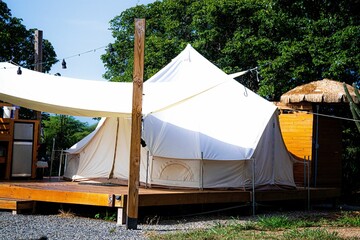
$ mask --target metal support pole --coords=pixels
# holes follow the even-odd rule
[[[63,150],[61,150],[59,162],[59,168],[58,177],[62,176],[61,175],[62,165],[63,160],[62,162],[63,158]]]
[[[49,174],[50,179],[52,175],[53,160],[54,162],[55,152],[55,138],[53,138],[53,142],[51,156],[50,169]]]
[[[149,151],[147,151],[147,157],[146,172],[146,177],[145,188],[148,188],[148,184],[149,170]]]
[[[308,156],[308,160],[307,164],[308,170],[307,172],[308,176],[308,182],[307,180],[308,188],[307,186],[308,192],[308,210],[310,210],[310,156]]]
[[[307,170],[306,160],[306,156],[304,156],[303,163],[303,169],[304,167],[303,172],[303,176],[304,174],[303,179],[303,184],[305,190],[306,187],[307,177],[306,168]]]
[[[256,213],[255,212],[256,205],[255,196],[255,160],[256,159],[252,158],[252,205],[253,211],[253,215],[254,217]]]
[[[201,161],[200,165],[201,163],[200,170],[200,190],[203,190],[203,152],[201,152]]]
[[[64,173],[65,173],[67,169],[68,155],[69,154],[65,154],[64,165]]]
[[[319,144],[318,140],[319,136],[319,105],[316,105],[316,112],[317,110],[316,119],[316,124],[315,147],[315,151],[314,168],[314,187],[318,186],[317,185],[317,181],[318,163],[318,152]]]

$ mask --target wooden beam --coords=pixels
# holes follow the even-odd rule
[[[43,72],[43,50],[42,46],[43,38],[43,31],[41,30],[35,30],[34,38],[35,38],[34,44],[34,48],[35,52],[34,55],[35,59],[35,63],[34,70],[39,72]],[[36,119],[41,121],[41,111],[35,111],[34,113],[36,117]],[[39,132],[39,136],[40,136],[41,127],[40,125]],[[39,138],[39,142],[37,142],[38,145],[40,142],[40,138]]]
[[[133,84],[132,113],[131,141],[130,152],[129,174],[127,208],[127,214],[126,229],[137,229],[138,207],[139,178],[140,162],[140,151],[141,131],[142,109],[142,94],[143,84],[144,62],[145,25],[145,19],[135,19],[134,55]]]
[[[43,32],[40,30],[35,30],[34,38],[35,38],[34,44],[35,56],[35,65],[34,70],[39,72],[43,72],[42,71],[43,53],[42,48]]]
[[[0,198],[10,198],[17,199],[38,201],[58,203],[76,204],[96,206],[101,206],[114,207],[114,195],[105,193],[85,192],[77,192],[60,189],[45,189],[28,187],[24,187],[16,186],[12,185],[0,184]]]

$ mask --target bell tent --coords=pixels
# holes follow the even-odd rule
[[[256,188],[295,187],[293,176],[293,159],[285,147],[279,126],[278,115],[276,106],[259,96],[230,77],[202,56],[189,45],[182,52],[160,71],[144,83],[143,120],[142,138],[143,142],[140,165],[140,180],[142,184],[150,186],[205,188],[251,188],[254,179]],[[129,170],[131,124],[131,112],[127,111],[116,116],[104,117],[93,132],[68,150],[68,162],[64,177],[77,181],[86,180],[127,181]],[[129,95],[127,101],[132,101]]]

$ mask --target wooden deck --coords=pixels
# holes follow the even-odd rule
[[[63,181],[56,179],[45,179],[41,181],[4,181],[0,182],[0,198],[24,201],[32,201],[73,204],[110,207],[118,208],[118,215],[125,215],[127,194],[128,190],[127,186],[102,184]],[[230,203],[236,203],[243,204],[252,202],[252,192],[241,190],[208,190],[186,189],[187,190],[156,188],[141,188],[139,190],[139,207],[148,206],[182,205],[191,204]],[[285,190],[255,191],[256,202],[298,200],[307,200],[310,194],[311,201],[318,200],[333,199],[340,196],[340,189],[332,188],[311,188],[309,192],[306,188],[301,188],[294,190]],[[123,216],[118,216],[118,221],[124,222]]]

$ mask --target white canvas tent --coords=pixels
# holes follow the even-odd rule
[[[292,160],[284,145],[279,127],[278,118],[275,106],[254,93],[228,76],[204,58],[189,45],[182,53],[163,69],[146,82],[145,86],[157,83],[175,84],[179,87],[179,91],[185,91],[193,85],[204,85],[203,90],[180,101],[146,114],[143,121],[143,138],[147,146],[143,149],[141,162],[140,181],[149,185],[157,185],[177,187],[211,188],[250,187],[252,183],[253,164],[251,159],[255,160],[255,176],[256,186],[295,186],[293,181]],[[128,172],[130,132],[131,123],[130,116],[116,119],[112,118],[103,119],[91,137],[76,145],[70,151],[70,159],[66,176],[73,179],[92,178],[115,178],[126,179]],[[107,170],[99,172],[94,163],[108,162]],[[106,153],[112,156],[108,158],[104,157]],[[160,94],[159,99],[167,100]],[[145,102],[148,97],[145,91]]]
[[[276,107],[234,80],[203,57],[189,45],[176,58],[144,84],[143,113],[143,138],[146,144],[142,151],[140,174],[140,181],[148,185],[202,188],[242,188],[251,186],[254,173],[256,187],[281,186],[294,187],[293,172],[293,162],[283,142],[279,126]],[[90,179],[126,180],[128,176],[131,126],[131,101],[132,85],[125,83],[108,83],[91,81],[79,83],[79,80],[54,77],[26,70],[24,75],[17,76],[9,71],[13,66],[2,64],[0,68],[0,85],[9,84],[4,91],[0,89],[0,99],[8,102],[37,110],[73,115],[107,117],[102,119],[95,131],[68,150],[69,156],[65,177],[75,180]],[[29,94],[24,91],[18,91],[19,86],[15,83],[9,83],[8,78],[14,81],[41,80],[42,91],[53,89],[60,90],[55,84],[66,85],[68,89],[63,89],[68,99],[64,100],[62,95],[48,93],[40,98],[37,93]],[[78,92],[80,84],[82,91]]]

